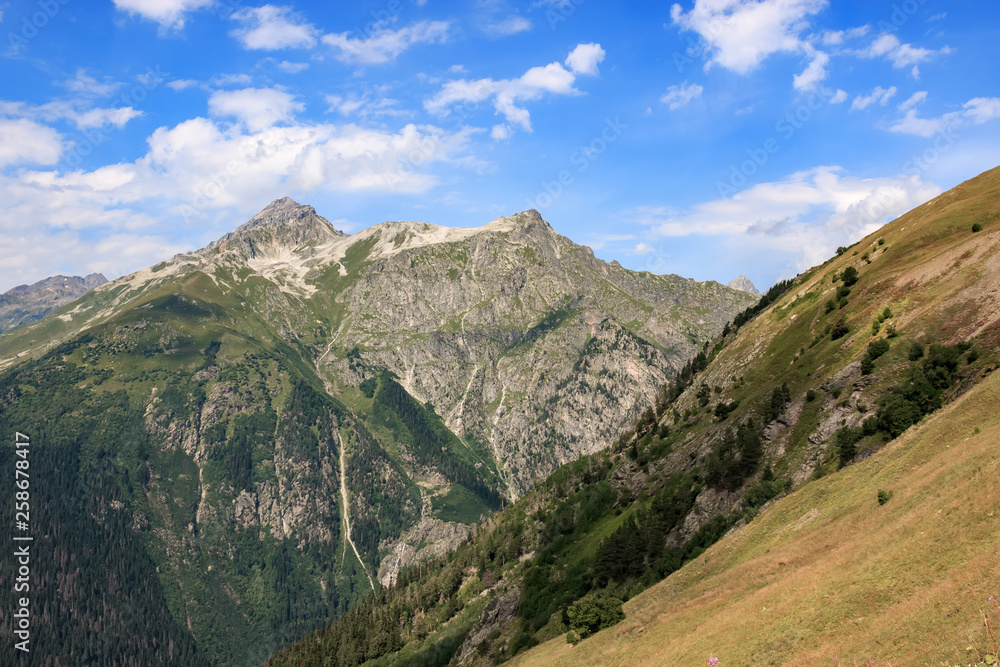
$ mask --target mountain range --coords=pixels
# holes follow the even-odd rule
[[[36,540],[34,604],[48,611],[35,619],[36,654],[70,663],[259,665],[272,651],[343,614],[368,594],[464,542],[480,519],[521,498],[558,466],[598,451],[653,405],[668,379],[756,298],[720,284],[627,270],[556,234],[535,210],[497,219],[477,229],[450,229],[425,223],[387,222],[347,236],[313,210],[286,197],[209,246],[109,282],[37,322],[0,335],[0,422],[43,443],[32,451]],[[1,621],[8,627],[12,580],[2,573]],[[13,465],[13,451],[4,449],[0,463]]]
[[[79,298],[91,290],[107,282],[103,274],[94,273],[84,277],[59,275],[50,277],[30,285],[19,285],[0,295],[0,333],[17,326],[34,322],[43,318],[55,310]]]

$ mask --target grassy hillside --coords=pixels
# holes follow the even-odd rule
[[[624,604],[626,620],[573,646],[560,637],[514,660],[514,665],[707,665],[711,655],[719,658],[721,666],[831,664],[923,665],[968,664],[989,648],[980,610],[990,610],[989,595],[1000,596],[1000,457],[996,448],[1000,440],[1000,376],[993,376],[865,461],[811,483],[765,509],[751,524],[728,536],[677,573]],[[893,494],[883,506],[877,501],[880,489]]]

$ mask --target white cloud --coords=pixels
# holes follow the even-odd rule
[[[238,73],[234,74],[219,74],[215,75],[210,79],[209,84],[214,87],[231,86],[246,86],[252,83],[253,80],[251,76],[245,73]]]
[[[818,85],[827,78],[827,73],[826,68],[830,60],[829,55],[820,51],[815,51],[811,62],[801,74],[794,76],[793,85],[795,89],[804,91],[815,90]]]
[[[278,88],[248,88],[239,90],[214,92],[209,99],[209,110],[213,116],[232,116],[244,123],[248,129],[255,131],[267,129],[278,123],[291,120],[297,112],[304,110],[304,104],[296,101],[294,96]]]
[[[842,89],[838,89],[835,93],[830,99],[829,104],[838,104],[842,103],[848,99],[848,93]]]
[[[937,55],[945,55],[951,53],[950,47],[946,46],[938,50],[915,47],[910,44],[901,43],[897,37],[889,32],[877,37],[867,48],[856,52],[859,56],[867,58],[875,58],[884,57],[888,59],[896,69],[901,69],[911,65],[915,66]],[[920,72],[914,67],[914,77]]]
[[[768,55],[784,52],[800,52],[804,47],[804,41],[800,36],[809,26],[809,17],[827,8],[828,0],[695,0],[695,6],[686,14],[678,3],[671,7],[671,16],[674,23],[684,29],[697,32],[710,48],[711,56],[706,66],[717,64],[727,69],[743,74],[754,71]]]
[[[118,82],[108,81],[100,82],[86,74],[82,68],[77,70],[76,74],[74,78],[63,82],[63,85],[72,92],[76,93],[83,96],[98,97],[105,97],[112,94],[120,85]]]
[[[580,44],[571,52],[566,61],[573,71],[568,70],[559,62],[530,69],[517,79],[496,80],[489,78],[471,81],[466,79],[454,80],[445,84],[439,92],[424,102],[424,106],[427,111],[445,116],[451,112],[451,107],[462,104],[471,105],[492,99],[497,114],[503,116],[511,127],[518,126],[528,132],[532,131],[529,112],[517,103],[521,101],[533,101],[539,99],[547,93],[559,95],[574,95],[581,94],[574,87],[577,74],[597,74],[597,65],[605,55],[599,44]]]
[[[970,100],[964,104],[961,111],[950,112],[936,118],[922,118],[918,116],[916,108],[909,108],[904,117],[888,128],[891,132],[928,137],[949,130],[953,130],[965,126],[979,125],[1000,118],[1000,98],[987,98],[981,97]]]
[[[113,0],[115,7],[118,9],[158,23],[164,28],[181,29],[184,24],[185,14],[195,10],[211,6],[214,0]]]
[[[696,235],[728,237],[746,252],[756,249],[779,250],[794,256],[797,269],[803,270],[826,260],[837,246],[849,244],[877,229],[886,222],[939,194],[941,190],[936,184],[923,182],[918,176],[864,179],[844,175],[839,167],[819,167],[793,174],[782,181],[758,184],[731,197],[702,203],[682,212],[670,211],[654,207],[635,209],[625,216],[631,220],[649,227],[646,243],[664,238]]]
[[[598,43],[587,43],[577,45],[564,62],[571,72],[578,75],[598,75],[598,66],[605,58],[606,52]]]
[[[636,244],[632,251],[636,255],[642,256],[647,255],[655,251],[654,247],[644,242],[639,242],[641,243]]]
[[[40,119],[49,122],[64,120],[72,123],[79,129],[90,129],[111,126],[122,128],[131,120],[144,114],[132,107],[110,108],[93,108],[89,99],[79,99],[54,101],[40,106],[32,106],[21,102],[9,103],[0,103],[0,115],[16,117],[33,121]]]
[[[899,109],[902,111],[906,111],[924,102],[928,95],[928,91],[920,91],[915,93],[905,101],[899,105]]]
[[[831,46],[838,46],[849,40],[855,39],[867,35],[870,31],[870,26],[865,25],[851,29],[838,31],[825,31],[820,35],[820,40],[824,45]]]
[[[295,74],[305,71],[310,67],[309,63],[297,62],[283,61],[276,66],[286,73]]]
[[[515,15],[503,20],[492,22],[485,26],[484,30],[488,35],[500,37],[512,35],[531,30],[532,26],[532,22],[528,19]]]
[[[450,22],[442,21],[423,21],[398,30],[384,29],[378,30],[371,35],[363,38],[351,37],[349,32],[323,35],[322,42],[337,49],[337,58],[344,62],[367,64],[380,64],[393,60],[412,46],[424,43],[431,44],[445,42],[449,36]]]
[[[497,124],[492,127],[491,132],[491,138],[496,141],[505,140],[511,137],[514,131],[506,124]]]
[[[188,79],[181,79],[168,82],[166,85],[176,91],[181,91],[190,88],[195,87],[199,85],[197,81]]]
[[[130,107],[122,108],[96,108],[75,115],[73,119],[79,129],[97,128],[111,125],[117,128],[121,129],[131,120],[142,115],[142,112]]]
[[[686,83],[679,85],[673,85],[668,88],[666,93],[661,96],[660,100],[663,104],[667,104],[670,110],[676,110],[685,107],[692,101],[701,97],[703,92],[703,87],[699,85]]]
[[[311,48],[316,45],[319,32],[313,25],[298,20],[292,13],[292,8],[267,4],[257,8],[243,8],[231,15],[234,20],[243,24],[241,28],[234,30],[230,34],[239,40],[245,48],[259,50],[275,50],[291,48]]]
[[[466,73],[467,71],[464,65],[456,64],[449,67],[448,72],[457,74]]]
[[[0,119],[0,167],[15,164],[29,164],[52,165],[60,159],[64,146],[59,134],[53,129],[27,119]]]
[[[335,95],[328,95],[324,97],[328,105],[328,112],[335,112],[345,116],[357,116],[365,118],[371,117],[400,116],[410,115],[410,113],[398,108],[399,101],[384,95],[382,89],[376,89],[375,93],[367,92],[360,96],[352,95],[347,96]]]
[[[964,111],[964,115],[974,124],[981,124],[995,119],[1000,118],[1000,98],[983,98],[982,97],[973,99],[963,105]]]
[[[894,86],[887,89],[877,86],[868,96],[856,96],[851,106],[851,110],[864,110],[877,103],[880,106],[886,106],[890,100],[897,92],[897,88]]]

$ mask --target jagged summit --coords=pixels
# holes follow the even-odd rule
[[[282,250],[287,250],[309,243],[324,243],[345,235],[342,231],[336,230],[330,222],[318,214],[312,206],[300,204],[289,197],[284,197],[274,201],[247,222],[210,245],[209,249],[229,250],[238,252],[249,258],[274,255]]]
[[[750,279],[746,275],[741,275],[729,283],[728,282],[728,287],[751,294],[756,296],[760,296],[760,293]]]

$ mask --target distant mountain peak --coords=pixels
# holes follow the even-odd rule
[[[741,275],[729,283],[728,282],[728,287],[751,294],[756,296],[760,296],[760,293],[750,279],[746,275]]]
[[[41,319],[51,312],[79,298],[96,287],[108,282],[104,275],[99,273],[93,273],[84,277],[59,275],[49,277],[30,285],[19,285],[0,295],[0,333],[20,324],[27,324]]]
[[[274,201],[244,224],[211,244],[208,249],[232,250],[251,258],[265,257],[309,243],[324,243],[346,235],[342,231],[336,230],[330,222],[318,214],[312,206],[300,204],[289,197],[283,197]]]

